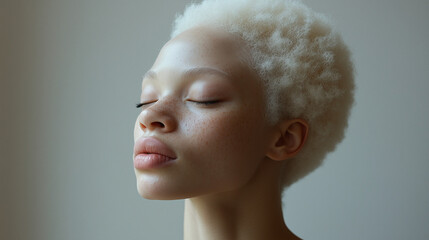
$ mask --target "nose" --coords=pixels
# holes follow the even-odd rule
[[[177,127],[177,122],[175,118],[171,112],[165,106],[161,106],[161,102],[157,102],[143,110],[139,116],[139,121],[140,129],[145,132],[150,131],[158,131],[164,133],[173,132]]]

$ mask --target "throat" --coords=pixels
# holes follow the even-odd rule
[[[272,196],[264,195],[266,193],[261,193],[263,197],[258,197],[243,196],[226,199],[219,196],[207,196],[185,199],[184,226],[184,240],[216,240],[220,239],[227,240],[246,240],[279,239],[299,239],[286,226],[284,220],[282,210],[281,194],[277,193]]]

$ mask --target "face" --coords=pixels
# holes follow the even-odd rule
[[[244,44],[233,35],[220,30],[201,27],[186,31],[170,41],[164,46],[151,69],[145,76],[142,83],[141,103],[144,104],[135,124],[134,135],[134,162],[138,191],[144,197],[150,199],[172,199],[187,198],[209,194],[237,190],[252,179],[265,157],[268,139],[267,132],[268,126],[265,117],[265,104],[262,87],[257,75],[249,66],[250,58]]]

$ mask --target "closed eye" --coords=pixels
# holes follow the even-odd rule
[[[150,104],[155,102],[157,101],[149,101],[151,102],[138,103],[136,104],[136,108],[139,108]]]
[[[188,100],[191,102],[196,104],[208,106],[209,105],[213,105],[220,102],[220,100],[203,101]]]

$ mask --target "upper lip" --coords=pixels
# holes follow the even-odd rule
[[[140,154],[157,154],[166,156],[173,159],[177,158],[176,154],[174,152],[171,148],[161,141],[153,137],[143,137],[138,139],[135,143],[134,148],[134,157]]]

